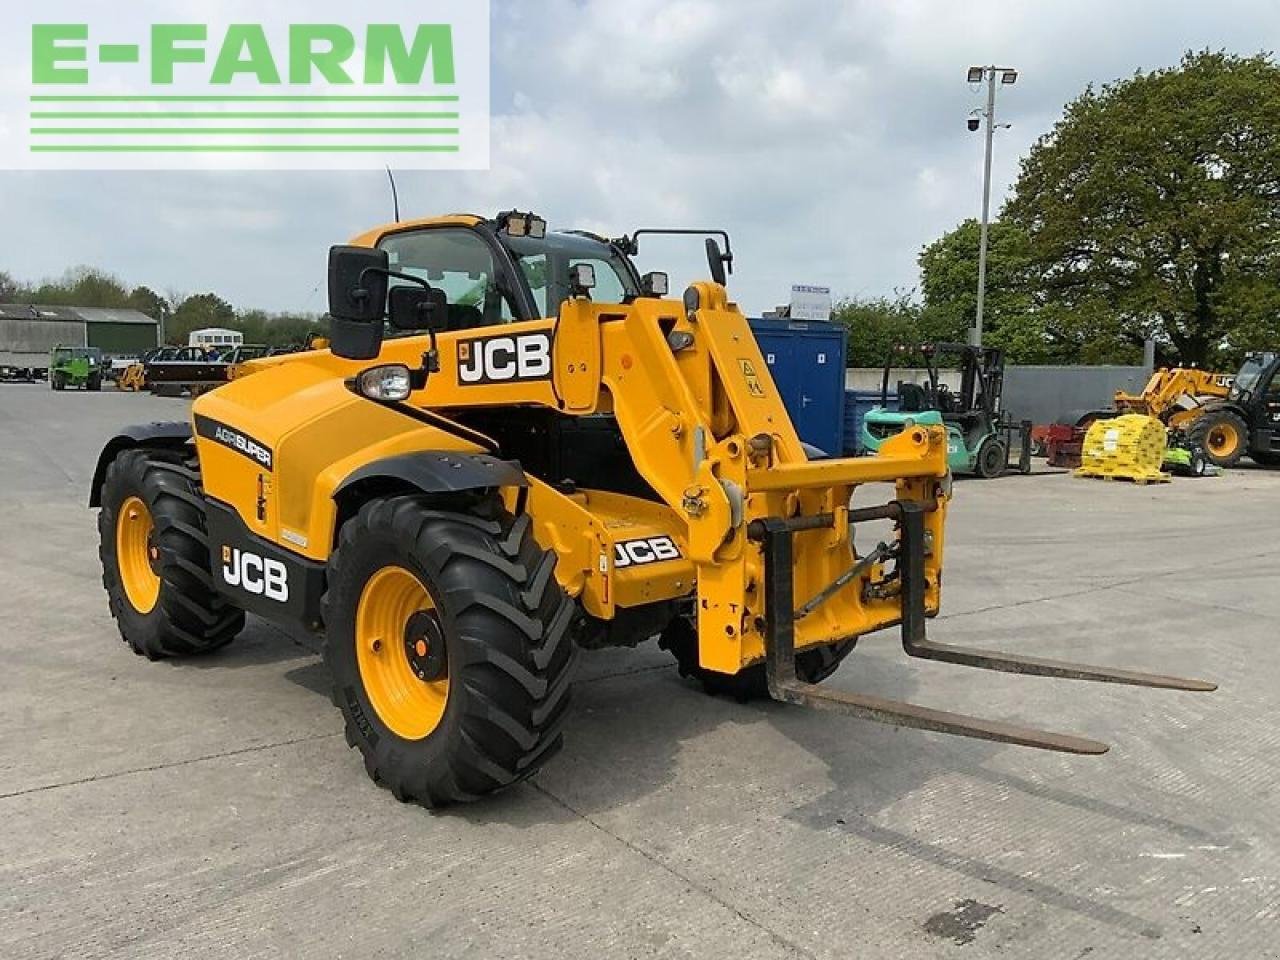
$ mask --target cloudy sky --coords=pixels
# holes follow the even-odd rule
[[[1018,159],[1083,87],[1176,62],[1185,48],[1213,47],[1248,54],[1280,46],[1280,3],[1271,0],[1217,0],[1212,4],[1113,0],[559,0],[492,0],[492,169],[465,173],[405,172],[398,177],[405,214],[533,208],[557,227],[581,227],[615,235],[642,226],[715,226],[730,230],[737,259],[731,290],[749,313],[786,301],[791,283],[827,284],[839,295],[885,295],[915,287],[920,246],[979,210],[982,138],[965,130],[965,119],[983,95],[964,81],[968,64],[998,62],[1020,69],[1018,85],[1001,89],[997,118],[1014,126],[996,133],[995,195],[1000,198],[1017,172]],[[377,173],[0,173],[0,268],[28,281],[58,274],[71,265],[91,264],[167,293],[219,292],[241,308],[321,311],[326,247],[391,216],[386,179]],[[670,269],[675,286],[704,273],[698,248],[687,240],[647,243],[641,267]]]

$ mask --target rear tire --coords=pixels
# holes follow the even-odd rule
[[[659,647],[670,652],[676,660],[679,674],[684,677],[698,680],[707,694],[731,697],[741,702],[769,697],[765,667],[763,663],[750,666],[736,674],[725,674],[705,669],[699,664],[696,625],[690,618],[681,616],[672,621],[659,637]],[[831,676],[856,645],[856,638],[829,645],[797,652],[795,660],[797,678],[804,682],[817,684]]]
[[[1231,410],[1220,410],[1206,413],[1195,419],[1186,431],[1187,439],[1190,444],[1203,450],[1209,461],[1220,467],[1234,467],[1245,454],[1248,442],[1248,429],[1243,419]]]
[[[1258,451],[1250,453],[1250,458],[1254,460],[1258,465],[1269,467],[1280,466],[1280,452],[1270,451],[1268,452]]]
[[[334,701],[344,715],[348,743],[361,751],[369,776],[399,799],[434,807],[474,799],[529,777],[560,748],[577,652],[567,632],[576,608],[554,578],[555,553],[542,550],[533,538],[529,515],[513,518],[492,506],[473,513],[445,512],[421,496],[399,496],[371,501],[340,529],[339,545],[330,558],[328,589],[323,605],[326,628],[324,655],[334,683]],[[410,613],[400,636],[373,636],[368,629],[379,609]],[[426,680],[412,654],[419,636],[432,638],[417,653],[437,658]],[[401,586],[388,594],[375,592],[388,575]],[[420,597],[403,606],[405,584]],[[408,674],[396,657],[410,665]]]
[[[138,654],[153,659],[210,652],[230,642],[244,626],[244,613],[214,589],[203,500],[198,475],[185,466],[184,455],[179,451],[126,450],[108,468],[103,485],[99,518],[100,556],[111,613],[125,642]],[[135,523],[140,528],[135,537],[128,531]]]

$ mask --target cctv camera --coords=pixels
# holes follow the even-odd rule
[[[980,126],[980,120],[976,117],[968,117],[967,124],[968,130],[972,132],[978,130]]]

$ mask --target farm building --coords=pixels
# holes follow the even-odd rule
[[[0,365],[38,374],[48,368],[49,351],[56,346],[92,346],[100,348],[106,355],[136,355],[159,345],[159,322],[138,310],[19,304],[0,304]]]

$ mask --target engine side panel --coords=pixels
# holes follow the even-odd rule
[[[421,451],[483,452],[475,443],[387,407],[358,397],[345,387],[344,378],[360,367],[316,350],[233,382],[197,399],[192,406],[204,487],[208,497],[233,507],[249,532],[311,560],[324,561],[332,548],[336,515],[335,492],[348,477],[375,460]]]

